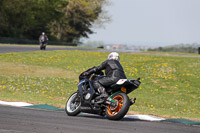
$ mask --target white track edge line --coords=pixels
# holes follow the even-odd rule
[[[27,106],[31,106],[34,105],[29,103],[23,102],[9,102],[1,101],[0,99],[0,104],[3,105],[7,105],[19,107]]]

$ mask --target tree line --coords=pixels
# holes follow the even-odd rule
[[[154,51],[169,52],[175,52],[190,53],[198,53],[200,48],[200,44],[177,44],[173,46],[168,46],[155,48],[151,48],[146,51]]]
[[[95,21],[100,20],[99,22],[104,22],[99,19],[104,18],[104,19],[107,17],[100,17],[103,11],[103,7],[107,0],[0,0],[0,37],[10,37],[24,39],[38,39],[39,35],[44,32],[48,35],[51,40],[56,41],[73,42],[77,41],[82,37],[88,37],[88,35],[94,33],[91,29]]]

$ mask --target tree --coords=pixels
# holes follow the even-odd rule
[[[74,41],[79,40],[80,37],[88,37],[88,34],[92,34],[94,32],[91,30],[92,24],[93,24],[95,20],[97,20],[99,16],[102,11],[102,4],[106,1],[104,0],[68,0],[68,2],[67,6],[62,9],[62,13],[63,12],[66,14],[60,19],[55,21],[50,25],[53,35],[57,36],[60,40],[70,42]]]
[[[93,32],[91,28],[94,22],[94,21],[98,19],[102,11],[102,7],[106,0],[0,0],[0,36],[21,38],[32,39],[38,39],[38,37],[43,31],[47,33],[52,37],[56,38],[61,41],[71,42],[76,41],[80,39],[80,37],[88,37],[88,34],[92,34]]]
[[[13,37],[22,38],[34,39],[38,38],[38,35],[43,31],[49,32],[48,26],[47,28],[48,23],[57,18],[58,18],[59,14],[58,13],[53,6],[57,2],[53,2],[53,0],[5,0],[1,0],[2,6],[0,15],[3,16],[2,19],[0,26],[1,30],[0,35],[3,36]]]

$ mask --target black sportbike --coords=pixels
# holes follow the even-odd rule
[[[129,107],[135,103],[136,98],[131,98],[130,100],[127,94],[132,92],[133,91],[138,88],[141,83],[139,77],[137,80],[131,79],[120,79],[117,83],[112,85],[108,87],[106,87],[106,90],[109,95],[109,96],[106,100],[101,97],[99,93],[94,90],[93,85],[93,81],[104,77],[102,71],[92,74],[84,77],[82,72],[79,77],[78,91],[74,93],[71,95],[66,103],[65,109],[66,113],[70,116],[75,116],[82,112],[94,114],[98,114],[106,117],[111,120],[119,120],[123,118],[125,116],[129,109]]]
[[[46,40],[42,38],[40,41],[40,50],[46,50],[47,42]]]

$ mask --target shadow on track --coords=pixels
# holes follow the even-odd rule
[[[101,119],[110,120],[106,118],[107,117],[97,115],[87,114],[81,114],[76,117],[83,117],[81,118],[85,117],[84,118],[96,119],[100,119],[103,120]],[[118,121],[143,121],[145,120],[141,120],[130,118],[124,118]]]

